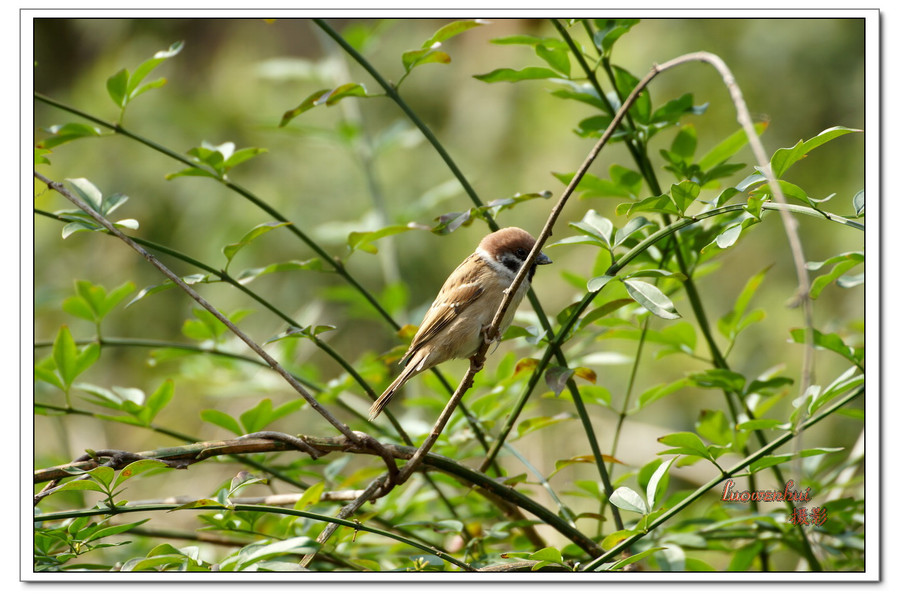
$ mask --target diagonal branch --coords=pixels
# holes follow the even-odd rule
[[[302,385],[270,355],[253,340],[152,254],[128,236],[123,233],[102,215],[80,198],[73,194],[61,184],[51,180],[37,172],[33,172],[35,177],[70,201],[138,253],[171,280],[195,301],[219,320],[258,355],[296,391],[306,400],[308,404],[349,440],[354,444],[378,448],[382,445],[373,438],[359,435],[337,419],[315,399],[309,391]],[[393,475],[397,469],[387,452],[378,452],[385,460],[388,467],[389,474]]]

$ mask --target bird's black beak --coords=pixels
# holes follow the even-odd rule
[[[542,252],[535,257],[534,263],[540,265],[551,264],[552,262],[547,255]]]

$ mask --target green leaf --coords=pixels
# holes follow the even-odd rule
[[[619,530],[607,535],[601,542],[600,546],[605,552],[610,550],[622,542],[638,534],[638,531],[628,530]]]
[[[697,452],[704,456],[707,456],[707,447],[697,435],[691,432],[678,432],[659,437],[658,441],[663,444],[672,447],[677,447],[688,448]]]
[[[699,387],[712,388],[718,388],[738,394],[742,394],[746,381],[745,377],[739,373],[725,369],[709,369],[702,372],[690,374],[689,378],[693,383]]]
[[[864,254],[861,252],[848,252],[830,258],[823,262],[808,262],[806,266],[808,270],[814,271],[826,266],[834,265],[830,273],[817,277],[812,283],[810,289],[810,298],[815,299],[819,296],[825,287],[831,283],[838,281],[842,275],[857,265],[864,263]]]
[[[828,402],[833,399],[839,396],[845,392],[865,383],[865,375],[858,372],[858,367],[853,366],[849,369],[839,376],[820,393],[818,397],[814,398],[811,402],[808,408],[808,414],[812,415]]]
[[[165,177],[166,180],[171,180],[178,177],[195,176],[209,177],[215,179],[217,178],[217,175],[208,171],[208,170],[197,167],[189,167],[189,168],[173,173],[167,174]]]
[[[306,405],[306,400],[299,398],[292,401],[287,402],[277,407],[272,411],[270,423],[272,422],[289,415],[301,409]]]
[[[336,329],[336,327],[329,325],[310,325],[302,328],[290,327],[284,332],[273,337],[266,341],[266,344],[292,337],[311,339],[315,338],[322,333]]]
[[[324,481],[319,481],[306,489],[294,506],[294,510],[304,510],[309,506],[318,503],[324,490]]]
[[[699,160],[698,165],[702,171],[706,172],[714,167],[723,163],[732,157],[748,143],[746,131],[742,128],[715,146]],[[761,135],[767,128],[768,122],[754,123],[754,129],[757,135]]]
[[[199,164],[208,166],[220,176],[226,172],[225,161],[231,157],[235,150],[235,144],[232,142],[225,142],[220,145],[215,145],[207,141],[203,141],[201,146],[192,148],[186,152],[188,155],[194,157]]]
[[[243,286],[261,276],[274,273],[281,272],[301,270],[324,271],[321,259],[317,257],[303,261],[295,260],[270,264],[264,267],[253,268],[242,271],[237,277],[238,280]]]
[[[422,48],[429,48],[436,43],[441,43],[449,39],[473,28],[484,25],[489,24],[487,20],[475,19],[473,20],[463,20],[455,21],[443,26],[422,44]]]
[[[838,126],[824,130],[814,137],[807,141],[802,140],[790,148],[782,148],[778,150],[773,154],[771,162],[771,167],[775,177],[779,178],[794,164],[803,158],[812,150],[831,140],[849,133],[861,132],[857,129],[852,129]]]
[[[659,384],[648,389],[642,393],[638,400],[637,411],[648,405],[689,385],[692,382],[687,378],[682,378],[669,383]]]
[[[327,106],[332,106],[341,100],[347,97],[370,97],[364,85],[356,83],[347,83],[335,88],[318,90],[305,98],[297,107],[284,113],[278,127],[283,127],[299,115],[317,106],[324,104]]]
[[[817,348],[830,350],[846,358],[855,364],[859,362],[853,349],[845,343],[841,337],[836,333],[825,334],[818,330],[813,329],[813,345]],[[792,339],[795,343],[806,344],[806,334],[807,330],[804,328],[795,328],[790,330],[790,334]]]
[[[36,165],[46,164],[47,165],[51,164],[50,160],[45,156],[51,153],[49,149],[36,147],[33,150],[33,164]]]
[[[34,371],[34,375],[37,380],[43,381],[61,390],[67,389],[55,368],[55,362],[52,355],[35,364]]]
[[[610,495],[609,500],[615,506],[623,510],[644,514],[648,513],[647,505],[642,497],[635,491],[627,487],[619,487]]]
[[[117,486],[121,481],[133,478],[142,475],[149,474],[172,468],[162,461],[153,459],[141,459],[130,464],[120,470],[117,480]]]
[[[222,249],[223,253],[227,259],[226,272],[235,255],[252,241],[258,237],[273,230],[291,224],[287,222],[279,222],[275,221],[261,224],[256,226],[243,236],[240,241],[227,245]]]
[[[106,466],[99,466],[87,471],[91,478],[101,484],[105,489],[109,489],[110,485],[115,477],[115,471],[113,468]]]
[[[665,450],[657,453],[661,455],[668,454],[673,454],[699,457],[714,462],[712,451],[715,451],[717,456],[722,453],[720,448],[708,448],[697,435],[691,432],[680,432],[660,437],[657,440],[665,445],[674,447],[670,450]]]
[[[168,82],[165,78],[159,78],[159,79],[149,82],[138,87],[130,94],[130,99],[132,100],[138,96],[152,89],[160,88]]]
[[[78,353],[75,364],[75,375],[76,377],[85,371],[99,359],[100,355],[100,346],[96,343],[91,343],[86,346]]]
[[[93,183],[86,179],[82,178],[74,178],[66,180],[79,196],[92,208],[99,213],[102,200],[102,193]]]
[[[205,498],[186,503],[173,508],[171,512],[196,508],[225,508],[225,505],[213,499]]]
[[[106,490],[95,481],[91,480],[71,480],[60,485],[52,489],[49,493],[53,494],[65,491],[93,491],[105,494]]]
[[[493,200],[485,206],[491,209],[492,214],[495,216],[504,210],[508,210],[523,202],[538,198],[542,198],[546,199],[551,197],[550,191],[540,191],[542,192],[518,193],[509,198],[501,198]]]
[[[676,279],[683,282],[686,278],[683,273],[673,272],[675,273],[662,269],[647,268],[649,269],[641,269],[627,274],[626,276],[622,277],[623,280],[627,279],[645,277],[658,278],[669,278]]]
[[[124,308],[127,308],[139,301],[149,296],[165,290],[170,289],[175,287],[175,283],[170,280],[167,280],[160,284],[149,286],[139,291],[136,295]],[[208,274],[191,274],[182,277],[182,281],[189,285],[194,285],[200,283],[207,283],[220,280]]]
[[[642,306],[653,314],[664,319],[676,319],[680,318],[671,300],[660,290],[651,283],[636,280],[626,279],[623,283],[629,295]]]
[[[167,379],[148,397],[139,415],[139,417],[143,424],[150,425],[155,417],[171,400],[174,394],[174,383],[172,379]]]
[[[165,80],[163,79],[141,86],[142,82],[150,73],[154,69],[166,60],[177,55],[182,50],[184,43],[180,41],[172,44],[167,50],[163,50],[156,52],[152,58],[144,62],[136,68],[128,83],[127,95],[130,100],[151,88],[159,87],[164,84]]]
[[[554,416],[540,416],[522,420],[517,427],[517,434],[519,438],[523,437],[528,434],[540,429],[562,422],[573,420],[574,416],[569,413],[561,413]]]
[[[241,549],[238,553],[236,563],[232,565],[230,558],[222,562],[222,570],[229,570],[240,571],[260,561],[287,554],[294,555],[302,555],[314,552],[321,546],[309,537],[299,536],[279,541],[271,542],[267,540],[251,544]]]
[[[672,142],[670,146],[670,152],[680,157],[685,160],[690,160],[693,156],[696,150],[697,144],[697,139],[696,128],[692,125],[686,125],[679,130]]]
[[[200,416],[203,421],[216,425],[233,433],[239,436],[245,433],[241,428],[240,424],[231,416],[221,411],[213,409],[208,409],[200,412]]]
[[[861,190],[855,194],[852,201],[854,210],[855,210],[857,217],[862,217],[865,213],[865,195],[864,190]]]
[[[543,566],[547,564],[561,565],[565,565],[565,561],[561,553],[557,548],[551,547],[546,547],[530,554],[528,557],[531,560],[540,561],[531,567],[533,571],[538,570]]]
[[[747,394],[770,394],[777,388],[793,384],[793,380],[787,377],[769,377],[765,379],[757,379],[753,381],[747,386],[746,391]]]
[[[670,191],[672,200],[681,215],[683,215],[687,209],[699,195],[700,190],[700,186],[696,183],[692,181],[683,181],[671,186]]]
[[[673,215],[680,216],[677,208],[670,197],[664,193],[663,195],[650,197],[634,203],[625,203],[617,205],[616,210],[616,215],[621,215],[625,214],[629,216],[637,212],[645,212],[669,214]]]
[[[450,56],[446,53],[437,49],[440,47],[440,43],[436,42],[434,47],[425,48],[404,52],[401,57],[405,72],[409,73],[414,68],[422,64],[432,63],[449,64],[451,60]]]
[[[268,152],[265,148],[250,147],[240,149],[234,152],[231,156],[227,158],[224,164],[225,170],[226,172],[230,170],[234,167],[260,154]]]
[[[240,416],[240,421],[244,428],[248,433],[262,430],[268,424],[273,420],[272,416],[273,412],[272,402],[269,398],[265,398],[258,403],[255,407],[244,412]]]
[[[85,299],[78,296],[73,296],[65,299],[62,304],[62,307],[64,311],[76,317],[92,322],[96,320],[95,315],[87,301]]]
[[[749,304],[762,282],[766,274],[772,265],[768,265],[748,280],[735,302],[732,310],[718,320],[718,328],[721,334],[732,341],[741,330],[749,324],[744,322],[744,317]]]
[[[121,108],[125,107],[128,101],[127,92],[129,73],[127,69],[122,69],[108,79],[106,84],[108,93],[115,105]]]
[[[728,571],[735,571],[744,572],[749,570],[755,558],[762,552],[764,545],[761,541],[756,540],[741,547],[734,553],[728,566]]]
[[[612,222],[598,213],[591,208],[584,216],[582,221],[570,223],[570,227],[582,232],[597,240],[606,248],[610,248],[613,237],[614,230],[614,226]]]
[[[52,347],[52,355],[56,368],[65,387],[65,390],[69,388],[77,375],[78,351],[73,338],[67,326],[62,326],[59,331]]]
[[[697,433],[705,438],[714,444],[721,445],[728,445],[732,440],[732,433],[730,428],[730,424],[724,414],[721,410],[707,410],[705,409],[701,411],[699,420],[695,427]]]
[[[101,318],[105,316],[110,312],[129,295],[135,291],[135,284],[129,281],[124,283],[107,294],[105,298],[99,303],[99,315]]]
[[[351,232],[348,237],[347,243],[351,251],[360,250],[373,254],[377,253],[378,249],[372,242],[382,238],[399,234],[415,229],[424,230],[431,229],[426,226],[413,223],[405,225],[392,225],[375,231],[361,232]]]
[[[625,223],[627,224],[615,233],[614,248],[619,246],[635,233],[646,227],[652,226],[655,224],[642,216],[638,216]]]
[[[693,94],[687,93],[678,98],[667,102],[653,113],[649,120],[652,124],[651,135],[669,126],[677,125],[681,117],[686,114],[701,115],[706,111],[708,103],[697,106],[693,105]],[[671,150],[681,159],[686,160],[693,156],[694,150],[689,147],[690,139],[683,139],[677,142],[681,150],[676,147]],[[692,129],[693,125],[688,125],[687,129]],[[682,154],[681,151],[687,151],[687,154]],[[688,131],[687,136],[692,134]],[[685,143],[689,145],[681,146]]]
[[[593,41],[595,45],[604,55],[608,55],[616,41],[623,35],[629,31],[632,27],[641,21],[638,19],[594,19],[597,29],[593,36]]]
[[[665,494],[667,487],[668,480],[666,476],[671,465],[675,460],[674,458],[663,462],[654,472],[646,488],[647,497],[649,504],[648,508],[651,512]]]
[[[148,518],[136,522],[124,524],[101,527],[96,528],[92,533],[85,537],[82,541],[85,543],[90,542],[107,537],[121,534],[139,526],[151,520]]]
[[[219,500],[223,497],[222,491],[224,493],[224,497],[229,498],[236,497],[240,495],[241,490],[252,485],[268,483],[266,479],[255,476],[248,472],[244,471],[240,471],[230,480],[228,490],[220,490]]]
[[[614,164],[610,167],[610,179],[602,179],[590,173],[586,173],[575,188],[580,194],[579,198],[583,200],[597,198],[623,197],[627,199],[636,200],[642,186],[642,176],[637,172],[618,165]],[[553,173],[553,175],[563,183],[568,185],[574,177],[574,173]]]
[[[538,57],[544,60],[551,68],[567,77],[570,75],[570,62],[567,47],[563,44],[553,44],[549,40],[540,43],[535,47],[535,51]]]
[[[535,36],[526,34],[519,34],[517,35],[506,36],[492,39],[490,43],[500,45],[524,45],[535,46],[545,40],[545,38]]]
[[[64,125],[55,125],[46,129],[53,137],[45,139],[40,143],[40,147],[35,149],[36,153],[40,151],[44,153],[50,149],[63,144],[77,139],[89,137],[98,137],[102,135],[101,128],[79,123],[69,123]]]
[[[516,82],[525,80],[544,79],[554,78],[558,76],[556,72],[550,69],[539,67],[528,67],[518,70],[507,68],[500,68],[485,74],[477,75],[473,75],[477,79],[488,83],[505,82]]]
[[[647,124],[650,122],[651,104],[650,94],[648,89],[644,89],[635,101],[629,111],[629,113],[636,122],[642,124]],[[616,89],[623,98],[626,98],[639,83],[639,79],[623,68],[616,66],[613,67]]]
[[[800,452],[777,455],[772,455],[761,457],[749,465],[748,468],[751,473],[755,473],[764,469],[793,460],[797,458],[801,458],[830,453],[841,452],[844,448],[813,448],[801,450]]]

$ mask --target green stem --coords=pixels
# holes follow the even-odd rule
[[[484,205],[473,188],[455,162],[428,126],[424,123],[399,94],[395,86],[390,83],[353,47],[323,19],[313,19],[313,22],[329,36],[366,71],[373,77],[386,94],[406,115],[422,133],[460,183],[472,202],[479,207]],[[489,215],[485,215],[493,230],[499,228]]]
[[[401,327],[370,293],[350,274],[339,260],[329,254],[286,217],[262,200],[244,188],[208,170],[213,177],[225,186],[245,198],[278,221],[289,223],[286,227],[329,265],[370,303],[375,309],[395,330]],[[149,139],[124,128],[120,125],[103,120],[78,109],[71,107],[35,91],[34,99],[84,118],[153,149],[177,161],[195,168],[204,168],[186,157]]]

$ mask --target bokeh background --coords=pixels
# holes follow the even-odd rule
[[[267,201],[332,253],[370,290],[401,289],[391,296],[396,319],[415,324],[449,272],[489,230],[480,220],[446,238],[416,230],[379,243],[379,254],[349,253],[346,234],[409,221],[432,224],[435,217],[472,206],[436,153],[388,98],[350,99],[332,108],[319,107],[279,129],[280,116],[314,91],[354,80],[377,92],[377,85],[309,21],[286,19],[38,19],[34,29],[35,91],[113,122],[119,116],[104,87],[107,78],[123,67],[132,68],[181,39],[185,49],[157,70],[169,83],[140,97],[127,111],[124,126],[181,153],[205,141],[266,148],[268,152],[233,170],[231,178]],[[549,81],[486,84],[471,77],[498,68],[540,65],[527,47],[491,45],[490,39],[514,34],[555,35],[548,22],[500,18],[446,42],[452,64],[420,66],[403,84],[401,93],[438,136],[484,201],[548,189],[553,200],[535,200],[498,216],[499,223],[538,231],[563,187],[553,174],[575,171],[594,142],[572,133],[588,107],[553,98]],[[753,115],[770,123],[762,141],[770,154],[835,125],[864,128],[864,23],[861,19],[645,19],[617,43],[612,60],[641,78],[652,65],[698,49],[716,53],[730,66]],[[84,140],[57,148],[40,171],[52,179],[87,177],[105,193],[123,192],[131,199],[116,215],[140,221],[139,235],[216,265],[225,264],[220,249],[269,217],[221,186],[205,178],[164,179],[182,166],[123,137]],[[798,374],[803,348],[787,342],[789,328],[802,326],[802,313],[788,306],[797,284],[781,220],[771,215],[723,256],[723,267],[697,284],[712,321],[727,312],[748,278],[771,264],[771,269],[753,304],[766,309],[768,318],[745,332],[730,358],[753,375],[779,363]],[[61,240],[59,222],[35,216],[35,339],[50,342],[63,322],[81,339],[95,333],[59,308],[77,278],[114,287],[130,279],[139,289],[162,281],[160,275],[114,239],[81,233]],[[278,402],[292,397],[285,386],[260,369],[195,380],[177,364],[148,362],[146,349],[108,349],[90,375],[91,383],[153,389],[167,377],[176,377],[176,398],[158,419],[206,439],[223,438],[223,432],[197,419],[199,409],[212,407],[236,414],[267,396]],[[400,343],[387,325],[342,300],[341,281],[327,273],[296,272],[259,278],[253,288],[302,322],[337,325],[326,339],[349,359],[385,351]],[[787,178],[818,199],[834,194],[825,209],[838,214],[853,214],[851,199],[864,186],[864,134],[852,134],[821,147],[789,171]],[[649,87],[655,106],[691,91],[696,104],[710,103],[705,115],[684,117],[699,130],[699,156],[739,128],[726,89],[710,66],[692,63],[659,76]],[[36,467],[67,461],[87,447],[138,450],[174,444],[154,434],[81,419],[63,435],[51,418],[36,419]],[[665,432],[691,429],[700,409],[721,399],[691,387],[626,421],[624,442],[616,456],[626,464],[643,465],[661,449],[654,440]],[[427,19],[330,21],[348,36],[374,31],[363,53],[392,82],[402,77],[401,52],[418,47],[447,21]],[[103,326],[107,336],[186,340],[179,330],[194,308],[182,294],[168,290],[115,313]],[[555,264],[537,275],[534,289],[551,316],[584,294],[563,280],[564,271],[590,277],[594,249],[568,246],[548,251]],[[863,334],[863,290],[830,287],[815,304],[815,326],[857,342]],[[578,422],[571,422],[527,438],[519,447],[539,468],[550,471],[556,458],[589,453]],[[808,261],[862,247],[862,236],[853,230],[800,216],[800,233]],[[313,256],[310,250],[280,229],[240,254],[235,269]],[[614,353],[633,351],[633,345],[610,340],[597,344],[593,367],[618,406],[631,366]],[[637,391],[705,367],[682,357],[645,358]],[[804,443],[849,447],[857,439],[859,423],[833,419],[811,431]],[[555,240],[573,233],[567,226],[592,208],[621,224],[614,201],[572,200],[556,227]],[[337,376],[339,368],[313,348],[300,348],[296,364],[324,378]],[[249,333],[262,342],[284,329],[278,319],[260,310],[241,323]],[[45,127],[80,119],[35,101],[35,141],[45,138]],[[206,286],[199,291],[226,312],[247,306],[247,299],[223,286]],[[603,151],[590,172],[605,178],[612,163],[634,167],[620,146]],[[543,387],[541,401],[529,404],[528,416],[573,410]],[[591,407],[602,446],[609,438],[616,415],[601,407]],[[819,350],[817,371],[827,382],[846,368],[841,361]],[[36,187],[35,206],[49,211],[67,208],[62,198]],[[285,424],[288,432],[327,432],[311,415],[307,421]],[[670,143],[675,129],[654,138],[651,157]],[[218,481],[217,475],[198,469],[182,481]],[[561,477],[588,478],[595,468],[577,466]],[[678,473],[687,482],[705,480],[707,471]],[[732,183],[746,176],[754,162],[747,151],[738,156],[749,165]],[[512,343],[490,359],[489,370],[507,350],[522,350]],[[348,123],[363,134],[352,138],[341,131]],[[655,165],[665,189],[669,184],[659,160]],[[675,305],[693,319],[683,295]],[[191,266],[175,265],[181,276],[196,272]],[[35,393],[52,402],[52,392],[39,387]],[[522,305],[519,321],[527,324],[529,307]],[[458,377],[464,363],[446,369]],[[429,426],[414,409],[409,416]]]

